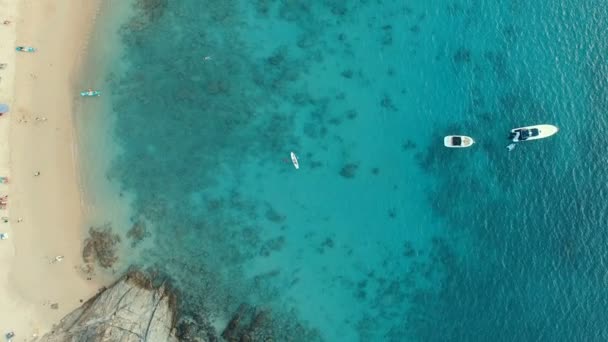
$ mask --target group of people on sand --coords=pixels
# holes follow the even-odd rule
[[[8,203],[8,195],[7,195],[0,197],[0,209],[6,209],[6,207]],[[0,104],[0,116],[7,113],[8,111],[8,105],[2,104]],[[9,180],[8,177],[4,176],[0,176],[0,184],[7,184]],[[6,69],[7,65],[8,64],[4,63],[0,63],[0,70]],[[9,20],[5,20],[1,23],[4,25],[8,25],[11,23]],[[2,221],[6,223],[8,222],[8,218],[6,217],[2,217]],[[5,234],[2,235],[6,238],[8,236]]]
[[[0,197],[0,209],[5,209],[8,203],[8,195],[3,195],[5,196]]]
[[[4,195],[6,196],[0,197],[0,209],[5,209],[7,205],[8,197],[8,195]],[[9,109],[8,105],[0,103],[0,116],[4,115],[4,114],[8,113]],[[0,184],[7,184],[8,182],[8,177],[4,176],[0,176]],[[6,63],[0,63],[0,70],[5,69],[7,65]],[[10,24],[10,21],[6,20],[2,24],[6,25]]]
[[[8,195],[0,197],[0,209],[6,209],[8,202]],[[4,115],[4,114],[8,113],[8,105],[4,104],[0,104],[0,116]],[[0,184],[8,184],[8,177],[4,176],[0,176]],[[0,233],[0,240],[4,240],[8,238],[8,233]],[[7,340],[11,340],[14,336],[14,333],[10,332],[5,335]],[[7,64],[5,63],[0,63],[0,70],[6,69]],[[7,223],[9,221],[8,217],[2,217],[2,222]],[[11,23],[9,20],[5,20],[1,23],[4,25],[8,25]]]

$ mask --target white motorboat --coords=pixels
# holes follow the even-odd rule
[[[460,135],[449,135],[444,137],[444,146],[448,147],[449,148],[466,148],[471,146],[475,143],[473,139],[471,137]]]
[[[296,154],[293,152],[290,153],[291,159],[291,160],[293,164],[296,169],[299,169],[299,164]]]
[[[517,128],[510,130],[509,140],[511,140],[514,142],[519,142],[531,140],[535,140],[549,137],[557,133],[559,129],[555,126],[546,124],[537,125]]]

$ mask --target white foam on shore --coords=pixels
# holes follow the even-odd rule
[[[113,112],[111,83],[108,75],[121,74],[126,67],[120,57],[123,47],[120,29],[134,14],[131,0],[123,1],[107,1],[103,3],[101,13],[97,13],[98,20],[90,38],[84,68],[87,72],[78,80],[80,88],[85,89],[90,87],[102,90],[103,94],[100,98],[77,101],[74,108],[75,120],[75,150],[79,171],[79,187],[86,226],[95,227],[108,225],[126,241],[131,241],[124,235],[133,225],[134,214],[131,209],[133,195],[121,188],[120,182],[116,179],[108,177],[113,160],[121,154],[121,148],[114,140],[113,130],[116,125],[116,113]],[[120,274],[127,268],[131,260],[137,259],[137,251],[130,247],[130,243],[122,243],[117,249],[119,260],[111,272]]]

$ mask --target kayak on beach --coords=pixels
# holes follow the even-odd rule
[[[17,46],[16,49],[16,51],[23,52],[35,52],[37,48],[25,46]]]

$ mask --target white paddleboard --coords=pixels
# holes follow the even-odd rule
[[[294,152],[291,152],[290,155],[291,155],[291,159],[293,164],[296,169],[299,169],[299,165],[297,157]]]

